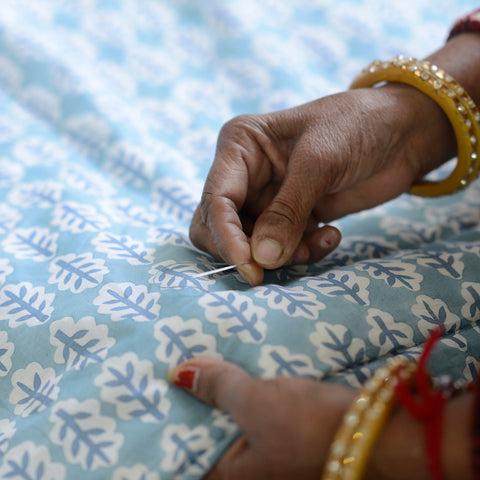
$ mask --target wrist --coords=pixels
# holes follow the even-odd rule
[[[424,62],[408,59],[396,59],[386,62],[374,62],[353,81],[352,88],[358,88],[383,81],[407,83],[413,86],[408,86],[397,83],[386,83],[383,87],[375,89],[381,99],[383,93],[390,97],[385,103],[385,125],[394,125],[400,134],[401,144],[393,153],[398,152],[400,156],[392,158],[405,168],[409,168],[417,185],[415,192],[421,195],[433,196],[452,192],[466,185],[478,174],[478,163],[476,159],[479,151],[474,141],[478,135],[478,110],[475,106],[480,100],[480,34],[468,33],[456,37]],[[445,182],[439,182],[436,190],[420,180],[426,174],[457,154],[457,140],[459,161],[456,168]]]
[[[442,451],[442,467],[445,480],[473,479],[472,460],[472,434],[471,429],[473,424],[474,414],[474,395],[471,393],[465,393],[452,399],[447,405],[445,411],[443,440]]]
[[[418,480],[429,480],[428,462],[425,448],[424,431],[422,423],[411,417],[409,413],[402,409],[397,409],[386,424],[375,445],[371,455],[369,464],[364,478],[374,480],[401,480],[407,478]],[[471,434],[470,430],[473,419],[473,394],[463,394],[449,401],[444,411],[444,430],[442,436],[442,472],[445,480],[469,480],[473,479],[471,456]]]
[[[456,155],[456,141],[454,132],[449,120],[440,107],[429,97],[414,87],[405,84],[395,83],[388,83],[380,88],[385,93],[395,98],[394,104],[396,108],[390,111],[391,118],[397,116],[396,123],[403,133],[402,144],[398,146],[397,154],[400,161],[409,163],[412,170],[413,181],[419,181],[428,173],[441,165]]]
[[[391,164],[397,164],[400,168],[409,170],[410,184],[405,186],[407,190],[412,183],[419,180],[432,170],[443,164],[456,154],[456,140],[454,132],[448,118],[440,107],[430,98],[419,90],[409,85],[395,82],[389,82],[379,87],[362,89],[362,95],[364,102],[368,102],[371,114],[375,116],[384,134],[376,136],[377,150],[381,151],[385,161]],[[386,144],[379,147],[378,142],[383,140]]]
[[[409,413],[398,407],[387,422],[376,443],[372,452],[364,480],[402,480],[406,478],[418,480],[429,480],[428,464],[425,449],[422,424],[411,417]]]

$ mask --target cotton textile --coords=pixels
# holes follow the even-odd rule
[[[455,18],[476,6],[475,2],[382,1],[176,1],[14,0],[2,2],[0,21],[0,478],[71,479],[191,480],[201,478],[240,432],[229,417],[202,404],[166,382],[168,368],[196,355],[233,361],[257,376],[287,375],[340,382],[357,387],[392,354],[416,357],[433,327],[442,323],[447,331],[433,357],[432,374],[451,373],[458,383],[472,378],[480,355],[480,182],[473,183],[465,192],[432,201],[404,195],[388,204],[337,222],[344,238],[338,250],[316,265],[285,268],[267,273],[264,285],[251,289],[235,274],[192,279],[193,274],[215,268],[214,259],[192,247],[186,232],[214,154],[216,137],[222,124],[237,114],[265,112],[291,106],[346,89],[357,72],[375,58],[387,59],[401,53],[421,57],[442,45]]]

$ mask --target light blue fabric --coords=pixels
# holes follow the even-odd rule
[[[231,0],[15,1],[2,1],[0,25],[0,478],[177,480],[200,479],[239,432],[230,419],[166,384],[167,369],[196,355],[228,359],[261,376],[289,375],[328,379],[358,386],[387,358],[395,354],[415,356],[434,325],[443,324],[448,332],[434,355],[433,373],[449,372],[459,381],[471,379],[480,355],[480,182],[459,195],[428,201],[406,195],[389,204],[337,222],[345,238],[339,250],[317,265],[270,271],[263,286],[251,289],[234,274],[194,279],[192,274],[215,268],[211,257],[194,249],[187,237],[188,226],[213,156],[217,131],[234,114],[263,112],[290,106],[345,89],[359,70],[375,58],[387,59],[400,53],[422,57],[442,45],[455,18],[476,6],[476,1],[275,1]]]

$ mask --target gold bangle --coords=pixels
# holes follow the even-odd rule
[[[437,66],[425,61],[399,56],[387,62],[375,61],[362,71],[360,75],[353,81],[351,88],[357,88],[368,87],[384,81],[399,82],[407,84],[416,88],[434,100],[446,114],[453,128],[456,137],[458,162],[452,173],[445,179],[437,182],[423,181],[413,185],[410,190],[412,194],[431,197],[453,193],[464,188],[477,177],[480,169],[480,112],[472,99],[460,84],[444,71]]]
[[[371,450],[376,439],[395,403],[395,398],[394,394],[395,386],[400,375],[407,380],[411,377],[415,370],[415,363],[402,357],[396,357],[384,366],[379,368],[365,384],[345,415],[342,423],[331,445],[329,455],[326,462],[322,480],[357,480],[361,478],[367,465]]]

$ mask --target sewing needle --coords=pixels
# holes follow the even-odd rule
[[[245,262],[237,264],[233,265],[229,265],[212,270],[204,272],[199,273],[192,275],[192,278],[198,278],[215,274],[233,269],[246,264],[249,262]]]

